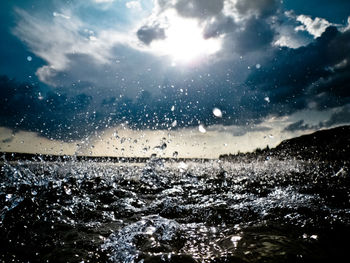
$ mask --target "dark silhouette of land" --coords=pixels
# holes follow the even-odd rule
[[[279,145],[274,148],[270,149],[267,147],[264,149],[257,149],[253,152],[249,153],[241,153],[233,155],[221,155],[219,158],[223,160],[231,160],[233,161],[245,159],[266,159],[273,157],[280,159],[294,158],[299,159],[307,160],[330,161],[344,160],[346,161],[350,159],[350,126],[343,126],[330,129],[322,130],[309,134],[287,140],[282,141]]]

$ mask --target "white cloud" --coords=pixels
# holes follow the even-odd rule
[[[295,43],[294,39],[288,36],[282,36],[278,38],[274,43],[274,45],[278,46],[282,46],[283,48],[283,46],[293,48],[298,48],[300,45],[297,43]]]
[[[48,62],[53,67],[57,69],[63,69],[68,62],[68,61],[65,55],[66,52],[73,52],[76,47],[79,50],[84,39],[77,33],[82,26],[81,20],[73,19],[63,19],[59,16],[54,16],[51,24],[38,18],[21,9],[16,9],[17,14],[19,15],[20,19],[17,25],[13,30],[14,34],[27,44],[34,53]]]
[[[96,3],[110,3],[114,2],[114,0],[92,0]]]
[[[299,47],[308,45],[314,39],[310,36],[311,37],[306,37],[304,32],[298,31],[295,30],[295,19],[285,21],[282,25],[278,25],[275,29],[277,33],[275,38],[274,45],[279,46],[293,48],[299,48]]]
[[[295,30],[298,31],[306,31],[312,35],[316,38],[321,36],[324,31],[325,33],[326,28],[332,25],[334,25],[326,20],[327,19],[317,17],[313,20],[310,16],[304,15],[300,15],[298,16],[297,16],[296,20],[303,24],[301,25],[296,27]]]
[[[226,0],[224,2],[223,15],[230,16],[234,18],[236,22],[245,20],[253,16],[258,17],[262,17],[272,15],[274,15],[280,4],[279,1],[273,0]]]
[[[130,1],[125,4],[127,8],[136,10],[140,10],[142,9],[141,5],[139,1]]]
[[[65,70],[71,66],[72,62],[72,57],[76,54],[85,55],[91,58],[91,64],[108,64],[113,60],[114,56],[112,50],[117,44],[126,45],[133,45],[132,37],[126,35],[113,30],[103,30],[96,32],[87,29],[89,25],[80,20],[78,17],[71,14],[63,16],[57,12],[53,17],[52,21],[47,21],[25,11],[20,9],[15,9],[20,19],[12,32],[29,46],[32,52],[46,61],[48,65],[42,67],[37,70],[37,74],[40,80],[46,83],[56,86],[52,79],[57,73]]]
[[[89,83],[93,86],[101,89],[108,90],[112,97],[121,94],[133,97],[137,95],[140,89],[138,82],[141,78],[144,85],[143,89],[150,90],[154,93],[160,92],[156,83],[163,83],[157,76],[148,77],[153,69],[157,73],[162,72],[163,65],[160,58],[153,56],[148,52],[146,52],[139,46],[136,34],[125,34],[115,30],[89,29],[89,25],[81,20],[75,14],[68,14],[72,19],[64,19],[60,16],[52,16],[49,21],[35,14],[31,14],[18,8],[17,13],[20,18],[13,32],[18,37],[25,42],[33,53],[47,62],[47,64],[37,69],[36,74],[42,82],[57,87],[65,86],[68,88],[80,80]],[[88,91],[93,95],[102,91],[97,89]]]

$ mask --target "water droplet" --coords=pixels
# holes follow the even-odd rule
[[[165,143],[161,144],[163,145],[155,146],[154,149],[162,150],[165,150],[167,148],[167,144]]]
[[[222,116],[222,111],[218,108],[214,108],[212,112],[213,112],[213,113],[216,117],[221,118]]]
[[[264,100],[269,103],[270,103],[270,98],[269,97],[265,97]]]
[[[175,106],[174,105],[171,107],[171,111],[174,111],[175,110]]]
[[[173,127],[177,126],[177,120],[174,120],[171,125]]]
[[[12,198],[13,194],[7,194],[6,197],[6,201],[8,201]]]
[[[236,248],[238,243],[241,239],[243,237],[237,236],[232,236],[231,238],[231,242],[232,242],[234,247]]]
[[[198,130],[202,133],[206,133],[206,129],[205,128],[201,123],[198,128]]]
[[[64,190],[67,195],[71,195],[72,193],[71,189],[69,187],[65,186],[64,185]]]
[[[144,232],[146,235],[151,235],[158,229],[154,228],[156,227],[150,226],[146,228]]]
[[[256,68],[259,69],[261,68],[261,66],[258,62],[258,64],[256,64]]]
[[[180,172],[184,172],[188,167],[188,165],[186,163],[182,162],[180,162],[178,166],[178,167],[180,171]]]
[[[30,61],[28,62],[32,61],[32,57],[31,56],[27,56],[27,61]]]

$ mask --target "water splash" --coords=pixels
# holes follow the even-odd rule
[[[162,261],[167,262],[223,262],[231,261],[248,262],[286,262],[290,259],[337,259],[338,255],[346,254],[346,241],[350,231],[349,167],[345,164],[316,163],[291,159],[285,160],[270,159],[259,161],[244,160],[235,162],[216,161],[167,161],[154,157],[143,163],[121,163],[82,161],[66,158],[53,162],[41,160],[8,162],[4,159],[1,164],[0,199],[0,235],[0,259],[5,262],[16,261],[40,261],[44,258],[54,262],[59,254],[66,261],[133,262]]]

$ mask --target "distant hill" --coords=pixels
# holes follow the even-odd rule
[[[261,159],[270,157],[285,158],[293,157],[298,159],[315,160],[350,160],[350,126],[342,126],[340,127],[318,131],[311,134],[303,135],[302,136],[283,141],[276,147],[272,149],[267,148],[263,149],[257,149],[255,152],[251,153],[232,155],[221,155],[219,159],[230,160],[234,160],[244,158],[256,158]]]
[[[311,134],[305,135],[281,142],[274,150],[277,153],[285,154],[298,157],[299,156],[303,158],[312,159],[316,158],[317,159],[346,159],[350,160],[350,126],[344,126],[326,130],[321,130]]]

